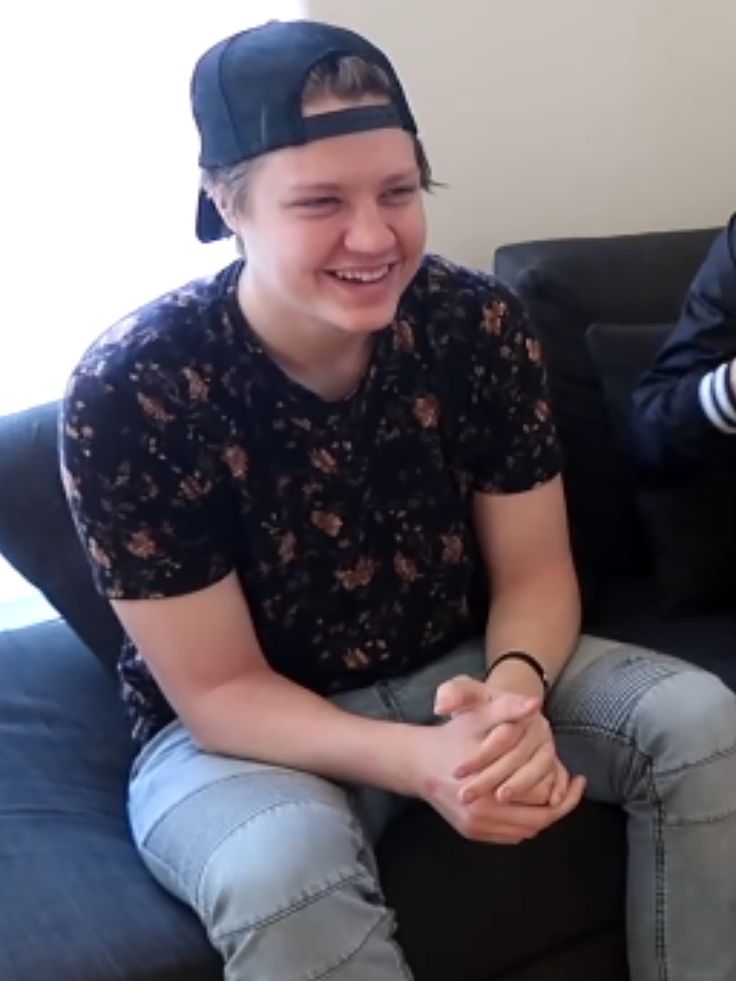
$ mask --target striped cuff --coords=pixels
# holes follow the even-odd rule
[[[727,434],[736,434],[736,399],[730,385],[729,378],[731,363],[727,362],[703,376],[700,382],[698,392],[700,404],[708,420],[720,431]]]

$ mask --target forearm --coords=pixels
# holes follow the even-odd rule
[[[257,760],[310,772],[334,779],[378,786],[411,797],[416,794],[413,778],[412,753],[418,727],[387,721],[373,720],[341,710],[324,698],[264,667],[202,695],[186,721],[195,739],[209,752]]]
[[[580,601],[576,578],[571,564],[565,562],[562,566],[545,569],[533,578],[513,588],[509,587],[493,596],[486,631],[486,657],[489,664],[497,657],[511,650],[522,650],[534,656],[542,663],[551,683],[558,676],[577,644],[580,632]],[[539,680],[531,669],[521,661],[510,660],[499,665],[492,675],[492,684],[496,687],[528,694],[540,694],[541,688]]]

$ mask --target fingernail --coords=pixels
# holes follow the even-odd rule
[[[460,767],[455,770],[453,776],[457,779],[463,779],[467,775],[468,771],[464,767]]]
[[[497,795],[497,799],[502,802],[506,802],[511,798],[512,794],[512,789],[508,787],[503,787],[498,790]]]
[[[462,802],[466,804],[470,804],[474,802],[477,798],[477,793],[471,790],[465,790],[462,794]]]

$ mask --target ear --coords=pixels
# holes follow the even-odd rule
[[[232,194],[228,193],[223,186],[219,185],[206,192],[220,215],[223,221],[233,234],[238,234],[237,227],[237,216]]]

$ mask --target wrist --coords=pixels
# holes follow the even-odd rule
[[[436,765],[437,753],[434,742],[443,726],[438,726],[402,725],[401,746],[396,748],[402,761],[403,787],[398,791],[406,796],[431,802],[437,780]]]
[[[497,663],[491,662],[484,682],[486,687],[490,692],[499,691],[510,692],[527,696],[545,698],[549,687],[544,670],[540,664],[538,668],[520,657],[515,656],[501,660]]]
[[[391,737],[384,746],[384,750],[391,762],[392,777],[387,783],[391,785],[386,788],[403,796],[417,798],[425,798],[427,789],[427,777],[425,773],[425,760],[427,759],[426,736],[433,728],[405,723],[391,723]]]

